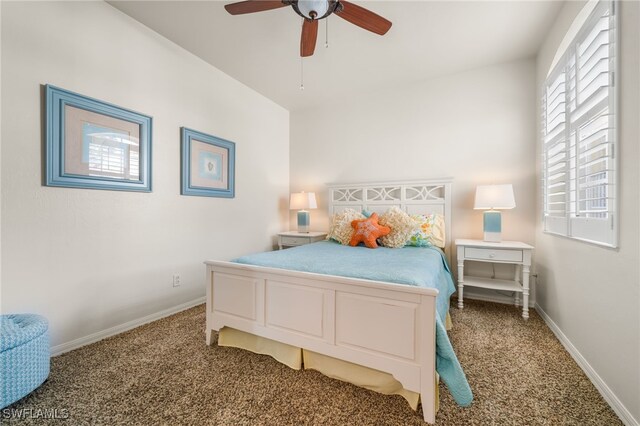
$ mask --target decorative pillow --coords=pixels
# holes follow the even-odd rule
[[[444,217],[439,214],[431,214],[427,215],[412,215],[411,218],[418,224],[419,228],[417,232],[411,236],[407,245],[412,246],[424,247],[433,245],[441,248],[445,248],[445,228]]]
[[[355,231],[348,245],[355,246],[364,241],[365,246],[369,248],[377,248],[378,246],[376,242],[377,238],[384,236],[390,233],[391,229],[387,226],[383,226],[378,223],[378,217],[377,213],[373,213],[369,218],[351,221],[351,225]]]
[[[359,219],[364,219],[365,216],[354,210],[348,208],[341,212],[333,215],[327,239],[332,239],[344,245],[348,245],[355,231],[351,225],[351,221]]]
[[[391,231],[388,235],[381,238],[380,241],[383,246],[391,248],[397,248],[404,247],[412,236],[418,231],[418,224],[409,215],[399,208],[395,206],[391,208],[381,216],[379,222],[381,225],[390,227]]]

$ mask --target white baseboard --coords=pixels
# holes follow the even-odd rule
[[[630,426],[640,426],[639,423],[617,397],[604,381],[590,365],[587,361],[557,325],[537,303],[535,309],[543,319],[558,339],[591,381],[599,392],[625,425]]]
[[[174,314],[206,302],[204,296],[197,299],[166,309],[104,330],[58,345],[51,347],[51,356],[56,356],[78,348],[101,340],[154,321]]]

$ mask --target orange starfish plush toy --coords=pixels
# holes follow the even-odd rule
[[[351,224],[355,231],[350,241],[349,246],[357,246],[360,242],[364,242],[365,246],[369,248],[378,248],[376,241],[377,238],[384,236],[390,233],[390,228],[386,226],[378,225],[378,217],[377,213],[373,213],[369,218],[365,219],[352,221]]]

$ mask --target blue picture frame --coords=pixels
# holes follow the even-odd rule
[[[182,126],[181,131],[181,195],[229,198],[235,198],[235,143],[227,140],[191,129]]]
[[[109,190],[144,192],[152,192],[151,154],[152,148],[152,117],[92,98],[50,85],[45,85],[46,132],[45,151],[45,186]],[[133,177],[125,178],[117,177],[118,173],[94,172],[86,163],[95,162],[95,144],[85,142],[85,132],[78,137],[65,134],[69,128],[78,129],[83,133],[87,127],[94,132],[98,129],[113,133],[102,133],[118,136],[126,133],[88,121],[84,122],[67,115],[70,111],[80,111],[80,114],[88,114],[114,122],[122,123],[136,129],[135,139],[129,136],[121,137],[119,143],[128,150],[130,145],[135,145],[135,156],[127,151],[119,155],[127,168],[127,177],[130,170],[135,170]],[[68,158],[75,158],[75,163],[80,164],[85,163],[89,172],[78,172],[77,167],[72,165]],[[90,159],[89,149],[94,157]],[[95,133],[88,135],[94,137]]]

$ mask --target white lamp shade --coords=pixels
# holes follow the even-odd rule
[[[474,209],[511,209],[516,206],[512,184],[504,184],[500,185],[483,185],[477,186],[475,198]]]
[[[317,208],[315,193],[311,192],[302,192],[298,193],[291,193],[290,200],[290,210],[300,210],[313,209]]]

